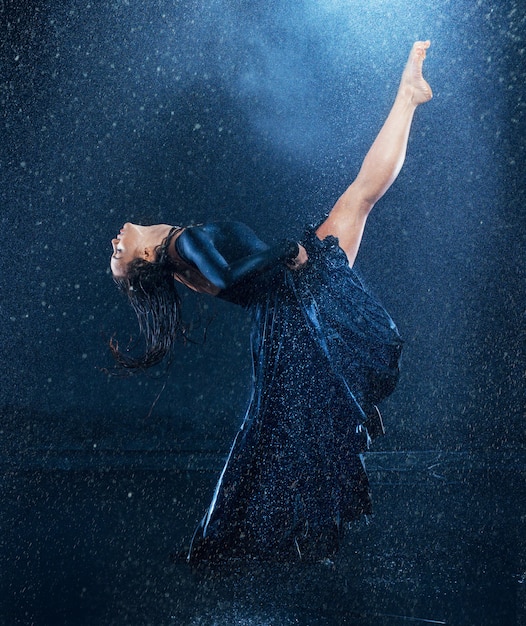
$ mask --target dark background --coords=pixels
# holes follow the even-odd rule
[[[122,450],[136,453],[134,464],[153,450],[226,450],[242,416],[249,389],[248,321],[242,310],[202,296],[184,295],[186,318],[195,320],[194,344],[180,345],[169,373],[122,380],[101,371],[112,364],[105,343],[115,331],[124,344],[136,331],[133,315],[115,289],[109,273],[110,241],[124,221],[186,223],[228,218],[245,221],[268,242],[300,234],[305,223],[320,220],[355,175],[389,108],[413,40],[432,39],[424,71],[434,90],[434,99],[416,112],[406,164],[397,182],[372,212],[356,267],[392,314],[406,342],[400,385],[383,407],[388,436],[374,445],[377,452],[464,454],[484,458],[485,473],[505,454],[521,459],[525,444],[525,110],[525,15],[519,2],[437,0],[432,3],[324,0],[252,2],[227,1],[0,1],[1,140],[0,145],[0,457],[10,472],[45,466],[53,454],[53,467],[66,468],[75,461],[95,468]],[[173,456],[167,455],[155,467],[173,463]],[[477,506],[493,506],[490,498]]]

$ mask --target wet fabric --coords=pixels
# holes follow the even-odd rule
[[[173,267],[174,278],[190,289],[199,293],[204,293],[215,296],[221,291],[197,269],[194,264],[189,263],[180,252],[178,246],[179,239],[186,229],[180,227],[175,233],[173,239],[173,246],[170,253],[170,261]]]
[[[308,265],[299,272],[277,267],[223,294],[225,298],[246,306],[253,316],[252,345],[254,371],[251,401],[219,480],[209,509],[195,534],[189,554],[189,561],[228,559],[233,557],[281,560],[316,560],[331,557],[337,550],[345,523],[371,512],[371,499],[362,456],[369,439],[365,423],[375,405],[392,392],[398,379],[401,340],[393,322],[383,307],[365,290],[333,236],[320,241],[311,228],[302,240],[309,256]]]
[[[299,251],[297,242],[284,240],[272,246],[265,244],[246,224],[236,221],[214,222],[185,228],[174,243],[171,259],[175,266],[175,277],[193,290],[226,297],[224,293],[235,287],[240,293],[242,302],[247,302],[247,293],[241,287],[249,282],[248,278],[285,262],[296,257]],[[216,285],[222,285],[221,290]]]

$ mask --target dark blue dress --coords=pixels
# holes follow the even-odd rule
[[[254,277],[224,294],[225,298],[249,308],[252,314],[253,389],[249,407],[220,477],[209,509],[195,533],[188,557],[191,562],[237,558],[284,560],[317,560],[332,557],[337,550],[345,523],[371,511],[370,493],[361,453],[367,448],[369,437],[365,423],[379,402],[393,391],[397,381],[402,342],[393,321],[381,305],[366,292],[333,236],[320,241],[311,228],[302,240],[309,257],[306,267],[299,271],[291,271],[282,266]]]

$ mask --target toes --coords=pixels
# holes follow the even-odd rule
[[[426,58],[426,51],[429,46],[424,44],[427,42],[418,42],[415,46],[414,50],[416,55],[422,59],[422,60]]]

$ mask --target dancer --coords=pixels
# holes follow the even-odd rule
[[[384,431],[376,404],[392,392],[398,379],[401,341],[393,321],[382,306],[366,292],[352,268],[358,252],[368,214],[396,178],[404,162],[411,123],[417,106],[431,99],[433,93],[421,73],[429,40],[414,43],[391,111],[364,160],[359,173],[320,225],[306,230],[300,244],[289,240],[269,248],[248,226],[239,222],[216,222],[187,227],[169,225],[139,226],[128,222],[113,241],[111,268],[115,281],[126,294],[137,315],[146,344],[145,354],[136,357],[120,350],[117,342],[109,344],[118,365],[131,372],[140,371],[168,357],[178,335],[184,333],[176,284],[246,307],[252,316],[253,387],[248,409],[219,479],[210,506],[195,533],[187,557],[192,562],[238,558],[319,560],[332,557],[337,551],[345,523],[371,511],[371,498],[361,455],[373,436]]]

